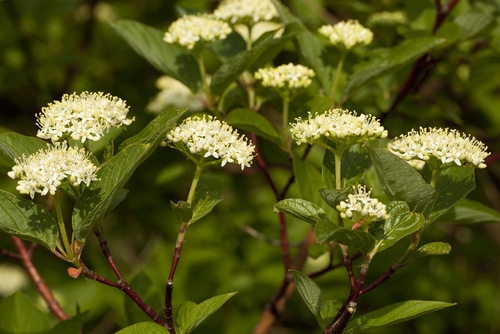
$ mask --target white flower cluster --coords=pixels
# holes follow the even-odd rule
[[[367,26],[394,26],[404,24],[408,22],[407,18],[404,12],[400,11],[388,12],[390,11],[384,11],[382,12],[376,12],[369,16],[366,22]]]
[[[395,154],[408,161],[413,160],[417,160],[428,161],[431,157],[435,157],[442,164],[453,164],[459,166],[466,164],[471,164],[478,168],[486,168],[484,160],[490,153],[486,152],[487,148],[482,142],[478,141],[475,137],[461,133],[455,129],[443,128],[420,128],[418,132],[413,130],[406,135],[397,137],[393,142],[389,144],[389,149]]]
[[[35,193],[39,193],[43,196],[49,194],[54,195],[57,189],[65,180],[69,181],[71,185],[77,186],[83,183],[88,186],[91,181],[97,180],[96,175],[97,167],[89,160],[89,155],[83,148],[79,149],[68,146],[66,142],[58,142],[51,146],[49,145],[48,149],[43,149],[27,157],[23,156],[19,159],[15,159],[16,164],[8,174],[11,179],[19,179],[16,189],[22,194],[28,194],[34,199]]]
[[[386,211],[386,205],[378,201],[378,199],[370,197],[371,191],[367,191],[365,185],[358,185],[357,187],[353,186],[354,193],[348,195],[348,199],[339,203],[336,208],[340,213],[341,217],[350,219],[358,223],[361,219],[366,223],[368,223],[376,220],[387,219],[388,215]]]
[[[216,18],[229,22],[232,24],[241,23],[249,26],[262,21],[271,21],[279,16],[276,8],[270,0],[223,0],[214,12]]]
[[[334,25],[324,25],[319,28],[319,33],[325,36],[334,45],[338,45],[348,50],[359,44],[367,45],[371,43],[373,39],[373,35],[372,31],[364,27],[356,20],[350,20],[346,21],[342,21]]]
[[[216,18],[213,15],[204,14],[200,15],[186,15],[173,22],[164,36],[164,41],[170,44],[176,43],[189,49],[193,49],[198,43],[206,43],[218,40],[225,39],[232,31],[231,27],[225,22]]]
[[[280,91],[289,92],[302,88],[307,88],[312,82],[311,78],[315,76],[315,72],[309,68],[299,64],[297,65],[291,63],[272,68],[260,68],[254,75],[256,79],[261,80],[263,86],[274,88]]]
[[[307,120],[303,120],[300,117],[296,119],[296,123],[291,123],[291,127],[290,131],[293,138],[298,144],[305,143],[310,143],[312,144],[323,137],[332,140],[338,139],[348,141],[360,142],[373,139],[387,137],[387,131],[374,116],[362,114],[358,116],[356,112],[340,109],[331,109],[322,114],[318,114],[313,117],[310,112]]]
[[[44,139],[50,139],[54,142],[58,141],[65,135],[69,135],[75,140],[80,140],[84,142],[88,139],[94,141],[98,141],[110,127],[119,127],[122,125],[130,125],[134,119],[127,119],[127,115],[129,108],[124,100],[110,95],[110,94],[84,92],[79,95],[75,93],[70,95],[66,94],[63,96],[61,101],[55,101],[42,109],[42,113],[37,116],[39,129],[37,136]]]
[[[156,80],[156,86],[161,90],[148,105],[147,108],[150,112],[157,114],[169,107],[182,108],[189,107],[191,111],[201,111],[204,107],[201,102],[191,90],[179,81],[169,76],[162,76]]]
[[[226,123],[209,116],[200,117],[195,116],[186,119],[179,125],[169,132],[166,137],[167,141],[173,143],[175,148],[178,144],[183,144],[191,154],[204,156],[204,158],[211,157],[221,161],[221,166],[231,163],[239,164],[242,170],[246,167],[250,167],[252,161],[254,156],[255,147],[244,136],[240,136],[231,126]]]

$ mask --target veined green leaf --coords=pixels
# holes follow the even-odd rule
[[[407,203],[411,212],[420,212],[427,216],[431,210],[437,195],[435,189],[428,185],[419,173],[405,161],[392,153],[386,149],[372,148],[367,148],[381,184],[386,194],[391,201],[403,201]]]
[[[225,121],[232,126],[255,134],[276,144],[281,144],[281,140],[280,135],[274,127],[265,117],[250,109],[239,108],[230,112]]]
[[[222,201],[222,194],[215,192],[211,192],[205,187],[198,187],[192,204],[192,216],[189,221],[189,225],[197,221],[202,218],[209,213],[210,213],[215,206]]]
[[[379,328],[389,326],[415,318],[426,314],[432,312],[455,305],[455,303],[450,303],[435,301],[429,301],[411,300],[393,304],[354,318],[348,325],[345,330],[345,334],[351,334],[374,328]]]
[[[111,27],[141,56],[157,69],[162,72],[178,80],[187,86],[194,92],[200,91],[202,87],[202,80],[197,62],[193,55],[187,49],[175,44],[169,44],[163,41],[164,32],[157,29],[132,20],[120,20],[118,21],[110,22]]]
[[[325,52],[324,46],[315,34],[311,32],[303,25],[302,21],[291,13],[290,10],[277,1],[273,1],[280,15],[281,21],[287,24],[294,23],[299,25],[300,29],[296,35],[295,42],[296,48],[300,54],[302,59],[304,59],[304,64],[314,70],[324,90],[328,91],[331,86],[332,67],[325,64],[323,60]]]
[[[62,334],[60,333],[69,334],[77,334],[82,333],[83,326],[86,315],[87,317],[87,312],[77,314],[77,315],[67,320],[56,323],[51,329],[39,334]]]
[[[494,26],[495,19],[490,15],[484,13],[476,12],[468,12],[458,15],[453,21],[462,28],[462,38],[467,39],[476,37],[484,31]]]
[[[438,178],[435,188],[437,195],[434,206],[428,220],[428,224],[436,219],[443,213],[447,211],[457,203],[468,195],[475,187],[475,182],[474,167],[465,167],[454,167],[448,168],[442,171]]]
[[[341,172],[341,176],[344,186],[348,184],[359,183],[359,181],[362,177],[372,165],[368,152],[360,145],[355,145],[342,154]],[[328,179],[331,183],[335,178],[335,158],[333,153],[326,149],[323,161],[323,179]]]
[[[444,255],[448,254],[451,250],[451,246],[447,243],[441,242],[433,242],[424,245],[418,248],[412,255],[410,259],[411,260],[422,257],[427,256],[440,255]]]
[[[353,247],[359,250],[363,253],[367,253],[371,251],[375,245],[375,240],[372,235],[367,232],[360,230],[353,230],[346,228],[338,228],[328,235],[325,242],[334,241],[338,243],[346,246]]]
[[[327,243],[329,239],[328,239],[333,232],[335,230],[339,228],[339,226],[329,220],[324,220],[317,222],[314,227],[314,231],[316,239],[316,240],[319,244],[323,244]]]
[[[150,334],[164,334],[169,333],[166,328],[154,322],[142,322],[127,327],[115,333],[116,334],[135,334],[139,333]]]
[[[298,271],[292,270],[297,290],[305,303],[309,309],[315,317],[320,327],[323,328],[323,319],[321,315],[321,311],[327,302],[322,292],[316,283],[311,279],[304,274]]]
[[[4,161],[5,167],[13,167],[15,159],[21,157],[24,153],[24,155],[28,156],[42,149],[46,149],[48,143],[38,138],[26,136],[17,133],[11,132],[5,132],[0,134],[0,155],[5,156],[2,160],[1,158],[0,161]]]
[[[59,234],[56,221],[52,215],[46,211],[43,207],[32,202],[32,201],[23,199],[3,190],[0,190],[0,229],[7,233],[42,245],[47,248],[52,250],[56,248],[56,243]]]
[[[479,202],[464,198],[449,210],[439,217],[439,221],[446,222],[453,222],[463,224],[490,223],[500,223],[500,213],[497,211]]]
[[[73,229],[75,237],[78,241],[84,241],[87,236],[96,222],[103,219],[124,197],[125,193],[123,188],[137,168],[149,155],[153,153],[165,136],[182,114],[183,113],[173,109],[169,109],[157,117],[149,124],[137,135],[120,147],[120,151],[101,166],[97,173],[98,180],[91,183],[89,187],[83,192],[80,198],[75,205],[72,221]]]
[[[49,329],[51,324],[50,316],[37,308],[33,303],[32,299],[28,298],[23,292],[17,292],[16,293],[0,301],[0,313],[2,316],[2,320],[0,323],[0,333],[18,333],[33,334],[42,332]]]
[[[274,207],[275,211],[283,212],[288,213],[300,219],[313,225],[320,221],[328,219],[323,209],[315,204],[305,200],[298,198],[288,198],[290,199],[285,199],[275,204]]]
[[[425,220],[422,214],[410,212],[408,206],[405,202],[397,201],[399,202],[391,202],[387,207],[387,212],[389,216],[383,225],[381,233],[373,232],[376,236],[380,235],[380,239],[376,237],[377,241],[377,251],[380,252],[390,247],[403,238],[419,230],[424,224]]]
[[[179,334],[189,334],[194,330],[207,318],[214,313],[228,300],[238,292],[232,292],[212,297],[204,301],[198,305],[189,301],[182,303],[175,314],[175,324]]]
[[[391,49],[381,50],[372,53],[373,56],[368,65],[358,71],[349,79],[343,92],[343,99],[348,97],[361,87],[397,70],[404,65],[412,62],[428,52],[445,44],[446,40],[439,37],[427,36],[407,39]]]
[[[324,189],[320,189],[319,192],[325,202],[331,207],[335,209],[340,202],[347,199],[349,194],[352,190],[352,187],[348,187],[338,190],[337,190],[333,188]]]
[[[282,48],[289,39],[295,35],[296,25],[290,25],[285,27],[285,31],[281,37],[275,38],[275,32],[268,32],[255,43],[251,50],[247,50],[239,53],[228,61],[222,64],[213,75],[211,81],[210,86],[211,92],[217,95],[221,95],[227,87],[239,77],[244,71],[253,69],[253,68],[256,63],[264,65],[270,59],[269,56]]]

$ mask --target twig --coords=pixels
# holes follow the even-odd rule
[[[43,279],[32,261],[31,257],[33,248],[27,249],[22,239],[11,235],[11,237],[19,253],[16,257],[20,258],[23,264],[35,286],[42,297],[46,303],[49,309],[59,320],[63,321],[68,319],[68,316],[59,304],[52,293],[52,292],[46,283]]]
[[[121,290],[137,304],[145,314],[149,316],[152,320],[164,327],[165,323],[161,318],[130,286],[124,278],[121,272],[116,265],[110,251],[103,231],[98,227],[94,227],[93,231],[98,239],[100,247],[106,259],[106,261],[113,271],[119,280],[115,283],[99,275],[86,267],[81,260],[82,268],[82,274],[96,281]]]
[[[87,268],[81,260],[82,270],[82,274],[91,279],[98,282],[121,290],[137,304],[146,315],[161,326],[165,326],[165,323],[161,317],[145,302],[142,299],[130,286],[125,280],[121,280],[117,282],[114,282],[104,277],[99,275],[95,272]]]

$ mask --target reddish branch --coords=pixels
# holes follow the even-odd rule
[[[109,286],[122,290],[147,316],[160,325],[165,326],[165,322],[131,287],[126,281],[115,263],[108,246],[107,241],[102,231],[96,227],[92,230],[99,240],[99,244],[108,264],[112,269],[119,281],[115,282],[99,275],[86,267],[84,263],[81,260],[82,270],[82,274],[91,279]]]
[[[50,289],[46,283],[43,279],[32,261],[32,255],[33,247],[27,248],[22,239],[11,235],[11,237],[19,253],[17,254],[12,254],[14,257],[19,258],[22,262],[30,277],[42,297],[46,303],[49,309],[59,320],[63,321],[68,319],[69,317],[61,307],[55,298]]]

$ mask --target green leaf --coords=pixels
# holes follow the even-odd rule
[[[151,122],[137,135],[120,146],[119,151],[115,156],[101,165],[97,173],[98,180],[91,183],[89,187],[85,190],[75,206],[73,213],[72,221],[75,238],[79,241],[83,242],[96,222],[103,219],[124,197],[124,192],[123,188],[135,171],[149,155],[153,153],[165,136],[168,131],[174,126],[176,121],[182,116],[183,112],[172,109],[168,109],[157,117]]]
[[[372,165],[369,154],[361,145],[353,145],[351,148],[342,154],[341,175],[343,185],[352,184],[357,184],[362,177]],[[323,161],[323,179],[329,180],[330,186],[335,187],[332,183],[335,179],[335,158],[333,153],[326,149]]]
[[[275,212],[279,211],[280,212],[288,213],[300,219],[313,225],[320,221],[327,220],[328,219],[323,209],[315,204],[305,200],[298,198],[290,198],[282,200],[274,205]]]
[[[67,320],[59,322],[53,327],[49,330],[42,334],[62,334],[60,333],[69,334],[78,334],[82,333],[84,321],[87,315],[87,312],[84,312],[73,317]]]
[[[175,203],[171,201],[171,206],[178,222],[180,224],[188,224],[191,220],[193,216],[193,212],[192,207],[188,202],[184,201],[180,201],[176,203]]]
[[[35,204],[30,200],[23,199],[3,190],[0,190],[0,229],[8,234],[20,237],[20,238],[40,244],[47,248],[52,250],[56,248],[56,242],[58,238],[58,233],[57,223],[52,215],[45,210],[42,206]]]
[[[321,290],[318,286],[314,281],[304,274],[298,271],[292,270],[297,290],[305,303],[311,312],[315,317],[320,327],[323,328],[323,319],[321,315],[321,311],[326,303],[326,299],[323,294]]]
[[[116,334],[135,334],[139,333],[144,334],[162,334],[169,333],[166,328],[154,322],[142,322],[127,327],[115,333]]]
[[[212,211],[215,206],[222,201],[222,194],[215,192],[210,192],[204,187],[198,187],[193,201],[192,208],[192,216],[189,221],[189,225],[197,221]]]
[[[314,227],[314,231],[317,243],[323,244],[327,242],[329,237],[332,233],[335,230],[339,228],[338,225],[337,225],[329,220],[324,220],[317,222],[315,226]]]
[[[435,188],[437,195],[434,206],[430,215],[428,221],[431,222],[438,218],[443,213],[447,211],[457,203],[468,195],[475,187],[475,182],[474,167],[461,167],[454,167],[448,168],[442,171],[437,180]]]
[[[419,230],[424,224],[425,220],[422,214],[410,212],[408,206],[405,202],[398,201],[389,203],[386,210],[389,215],[389,218],[385,220],[383,227],[383,231],[378,232],[374,232],[377,240],[377,251],[380,252],[390,247],[403,238]]]
[[[500,223],[500,213],[497,211],[479,202],[475,201],[465,198],[458,202],[455,206],[439,217],[439,221],[446,222],[454,222],[464,224],[491,223]]]
[[[333,188],[324,189],[320,189],[319,192],[324,201],[331,207],[335,209],[340,202],[348,198],[349,193],[352,191],[352,187],[347,187],[340,190],[337,190]]]
[[[210,86],[211,92],[217,95],[221,95],[227,87],[239,77],[242,73],[251,68],[258,62],[259,64],[263,64],[272,59],[272,55],[283,47],[289,39],[295,35],[296,25],[285,26],[285,31],[281,37],[275,38],[275,31],[266,33],[256,42],[251,50],[244,51],[231,58],[231,61],[228,61],[222,64],[213,75],[211,81]]]
[[[423,315],[432,312],[445,308],[456,305],[455,303],[448,303],[436,301],[428,301],[412,300],[397,303],[384,307],[375,311],[364,314],[353,319],[348,325],[345,330],[345,334],[357,333],[368,329],[385,327],[409,320]]]
[[[118,21],[110,22],[111,27],[141,56],[145,59],[158,70],[178,80],[190,88],[194,92],[199,92],[202,88],[202,81],[197,62],[193,55],[187,49],[175,44],[169,44],[163,41],[164,32],[157,29],[132,20],[120,20]]]
[[[359,250],[363,253],[367,253],[371,251],[375,245],[375,240],[372,235],[367,232],[360,230],[353,230],[346,228],[337,228],[326,238],[326,242],[330,241],[334,241],[338,243],[346,246],[353,247]]]
[[[250,109],[239,108],[230,112],[225,121],[232,126],[255,134],[276,144],[281,144],[281,140],[280,135],[276,129],[273,126],[265,117]]]
[[[343,304],[342,301],[338,300],[327,300],[325,304],[323,305],[321,309],[320,314],[322,320],[320,325],[321,329],[323,329],[327,327],[333,320],[341,308]]]
[[[372,52],[372,58],[366,66],[358,71],[349,79],[343,92],[343,99],[345,99],[354,93],[358,89],[365,85],[374,81],[397,70],[403,65],[411,63],[428,52],[441,46],[446,43],[446,39],[432,36],[425,36],[427,37],[408,38],[396,46],[390,49],[377,50],[377,52]]]
[[[481,34],[486,30],[494,25],[495,19],[491,16],[487,14],[478,12],[468,12],[458,15],[453,21],[462,28],[462,38],[467,39],[476,37]]]
[[[433,242],[424,245],[418,248],[412,255],[410,259],[410,260],[414,260],[414,259],[427,256],[440,255],[444,255],[448,254],[451,250],[451,246],[447,243],[441,242]]]
[[[31,299],[27,297],[24,293],[16,292],[16,293],[0,301],[0,312],[2,320],[0,323],[0,333],[22,333],[24,334],[39,333],[48,330],[51,325],[50,316],[34,306]]]
[[[300,19],[292,14],[289,9],[284,6],[276,0],[274,3],[280,15],[280,20],[286,24],[294,23],[299,25],[300,29],[294,40],[296,48],[304,62],[304,64],[314,70],[324,90],[330,90],[331,84],[332,68],[323,62],[323,58],[326,52],[324,46],[315,34],[311,32],[305,27]]]
[[[320,194],[318,190],[323,188],[323,183],[321,174],[319,169],[311,164],[308,160],[304,160],[299,156],[297,154],[293,154],[293,167],[294,171],[295,179],[299,189],[301,197],[305,199],[318,205],[322,203]]]
[[[386,194],[391,201],[405,201],[408,205],[411,212],[420,212],[427,216],[430,212],[437,194],[433,187],[427,184],[420,174],[404,160],[398,157],[386,149],[368,148],[369,153],[381,184]]]
[[[232,292],[209,298],[198,305],[192,302],[184,302],[178,309],[175,315],[176,328],[180,334],[189,334],[195,329],[207,318],[214,313],[228,300],[238,292]]]
[[[174,127],[176,123],[184,114],[187,110],[187,108],[179,110],[174,108],[169,108],[160,114],[156,117],[149,123],[148,123],[144,129],[134,136],[127,139],[120,144],[118,151],[119,151],[132,144],[140,143],[157,145],[163,140],[170,129]]]
[[[14,164],[14,160],[24,155],[28,156],[42,149],[47,149],[47,142],[37,138],[25,136],[17,133],[11,132],[0,133],[0,151],[4,157],[0,160],[5,162],[1,165],[11,168]]]

